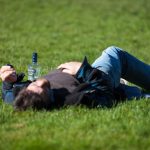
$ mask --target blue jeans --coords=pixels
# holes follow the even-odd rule
[[[130,82],[135,84],[147,90],[150,90],[150,65],[148,65],[142,62],[133,56],[128,53],[124,51],[120,48],[114,46],[110,46],[112,47],[109,47],[105,50],[103,52],[101,56],[95,60],[95,61],[92,65],[93,67],[103,71],[104,72],[110,76],[112,84],[114,88],[118,87],[120,83],[120,78],[123,78]]]

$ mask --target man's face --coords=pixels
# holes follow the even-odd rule
[[[31,91],[38,94],[42,95],[43,93],[47,92],[50,87],[49,81],[48,81],[45,79],[40,79],[36,80],[36,81],[31,83],[26,89],[29,91]]]

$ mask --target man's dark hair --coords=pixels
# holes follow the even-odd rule
[[[15,110],[17,110],[21,111],[26,110],[30,108],[34,109],[35,110],[39,110],[46,109],[46,110],[50,109],[50,101],[48,95],[45,94],[43,95],[38,94],[28,90],[27,91],[25,87],[24,89],[21,90],[18,94],[16,98],[15,97],[14,106]]]

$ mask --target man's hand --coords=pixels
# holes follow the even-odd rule
[[[2,81],[6,81],[7,82],[12,83],[17,81],[17,77],[15,69],[10,66],[2,66],[0,69],[0,79],[1,77]]]
[[[82,63],[78,62],[69,62],[62,64],[57,67],[58,69],[62,69],[62,72],[67,73],[73,75],[75,75],[81,66]]]

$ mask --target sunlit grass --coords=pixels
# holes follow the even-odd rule
[[[149,12],[150,8],[150,4],[148,0],[124,0],[120,1],[116,0],[61,0],[62,1],[48,0],[0,0],[0,66],[9,63],[13,64],[18,72],[23,72],[27,73],[27,66],[31,61],[31,54],[35,49],[39,55],[39,62],[42,68],[42,74],[46,73],[50,70],[55,68],[61,63],[72,60],[82,61],[83,57],[86,55],[91,63],[101,54],[102,50],[111,45],[115,45],[124,49],[139,58],[145,62],[150,64],[149,54],[150,50],[149,40],[150,36],[149,25],[150,27],[150,17]],[[31,110],[24,112],[14,112],[12,107],[0,102],[0,150],[7,150],[47,149],[58,150],[95,149],[110,150],[131,149],[148,150],[150,145],[150,101],[144,99],[139,101],[133,101],[120,104],[116,107],[111,109],[90,109],[77,107],[65,108],[48,112],[44,111],[40,112],[35,112]]]

